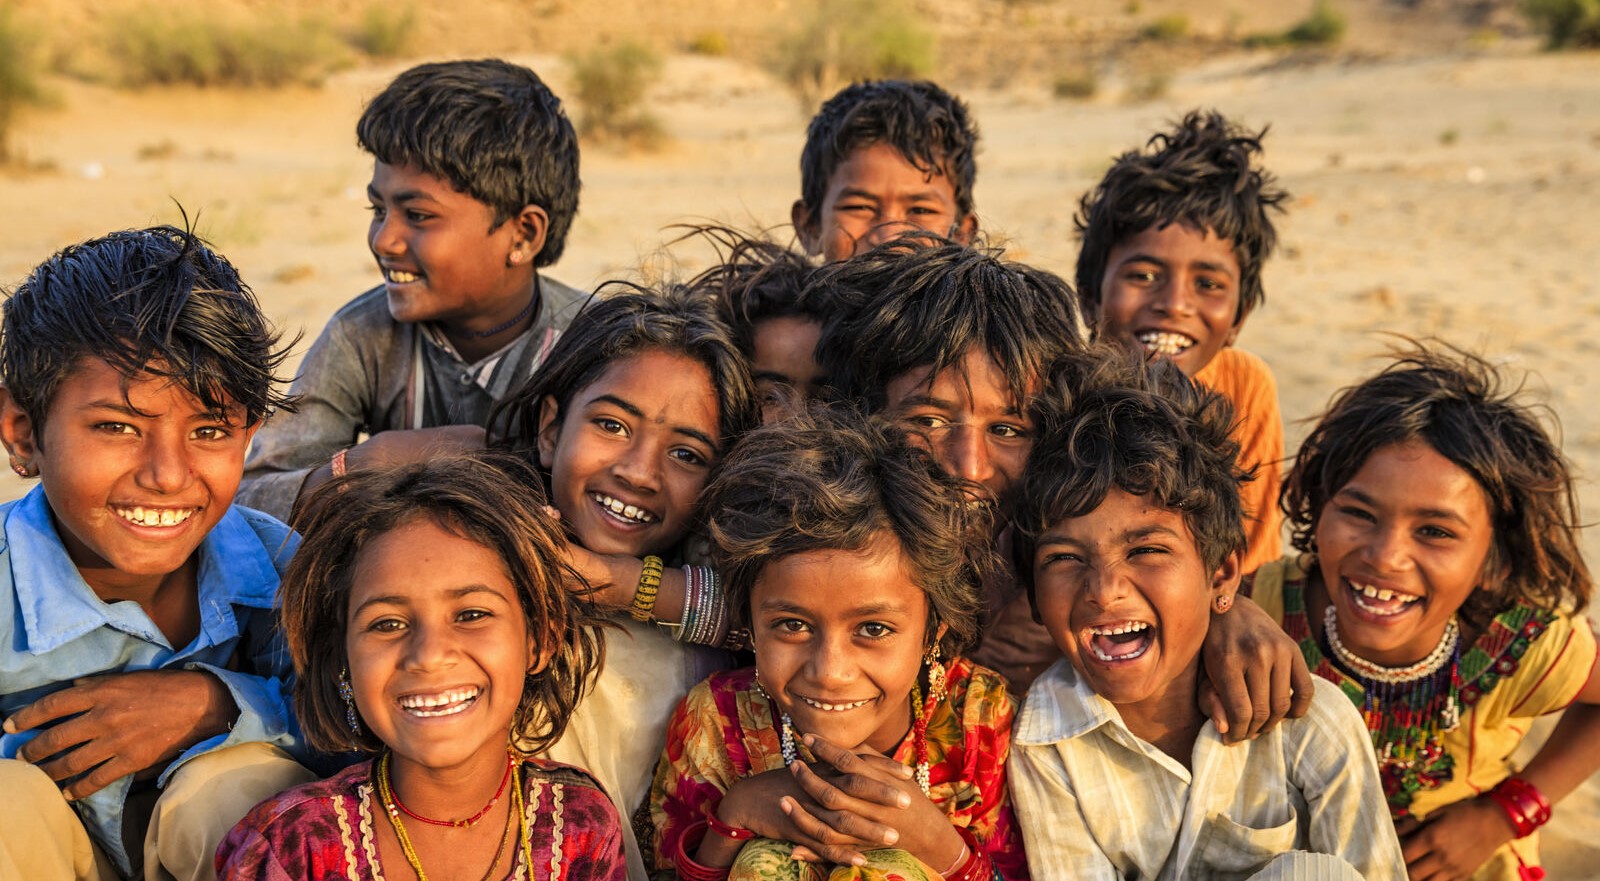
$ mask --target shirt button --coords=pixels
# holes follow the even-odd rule
[[[461,384],[466,385],[471,383],[473,379],[472,375],[466,371],[460,374],[459,380]]]

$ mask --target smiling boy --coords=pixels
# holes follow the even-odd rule
[[[283,523],[232,505],[249,441],[271,410],[289,405],[273,374],[286,352],[232,266],[186,231],[162,227],[118,233],[68,248],[35,269],[6,302],[0,344],[0,432],[16,474],[41,481],[24,499],[0,507],[0,717],[0,878],[212,877],[211,857],[227,828],[257,801],[312,776],[282,750],[299,750],[298,730],[288,704],[289,659],[276,635],[275,597],[281,569],[296,543]]]
[[[830,262],[845,260],[911,229],[927,231],[963,243],[971,242],[978,229],[973,200],[977,131],[965,104],[932,81],[884,80],[852,84],[831,97],[811,120],[801,158],[802,196],[791,208],[791,219],[806,252]]]
[[[1034,683],[1018,721],[1009,771],[1034,877],[1095,879],[1216,877],[1306,879],[1404,879],[1405,869],[1396,837],[1383,819],[1383,794],[1362,721],[1335,689],[1320,681],[1308,714],[1243,745],[1228,747],[1199,708],[1200,651],[1213,617],[1234,608],[1244,542],[1236,443],[1229,438],[1233,411],[1222,396],[1193,385],[1170,363],[1146,365],[1110,360],[1065,394],[1053,395],[1041,404],[1043,428],[1021,484],[1015,517],[1019,559],[1039,617],[1065,656]]]
[[[421,64],[401,74],[368,105],[357,126],[358,141],[375,159],[367,194],[373,212],[367,241],[385,281],[339,310],[311,348],[292,389],[302,407],[262,429],[249,456],[240,500],[287,519],[298,496],[345,469],[418,461],[439,450],[481,447],[489,410],[531,375],[588,296],[539,273],[560,258],[577,207],[580,184],[577,137],[558,100],[530,69],[495,60]]]
[[[1245,131],[1217,113],[1190,112],[1172,131],[1153,135],[1146,150],[1124,153],[1083,201],[1075,221],[1082,240],[1075,278],[1081,307],[1097,338],[1119,341],[1143,351],[1149,358],[1169,358],[1189,376],[1229,398],[1240,420],[1235,438],[1242,446],[1241,459],[1257,476],[1243,489],[1247,518],[1246,573],[1280,556],[1281,518],[1276,505],[1285,445],[1276,387],[1270,368],[1257,356],[1233,347],[1245,320],[1264,300],[1261,271],[1277,240],[1270,214],[1288,198],[1270,174],[1254,166],[1262,135]]]

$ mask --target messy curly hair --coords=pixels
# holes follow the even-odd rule
[[[1484,568],[1484,582],[1464,603],[1459,614],[1477,629],[1486,626],[1495,615],[1517,603],[1582,611],[1592,592],[1592,578],[1580,552],[1577,533],[1580,523],[1572,473],[1560,447],[1541,423],[1541,416],[1555,417],[1527,400],[1520,385],[1510,387],[1501,372],[1483,357],[1446,345],[1409,341],[1378,374],[1339,393],[1301,447],[1283,485],[1281,503],[1292,530],[1291,544],[1303,553],[1316,554],[1316,533],[1326,505],[1378,449],[1419,440],[1473,477],[1485,494],[1494,539]]]
[[[1254,133],[1239,127],[1216,111],[1190,111],[1171,131],[1154,134],[1143,149],[1121,154],[1094,189],[1083,196],[1074,223],[1082,241],[1076,269],[1076,288],[1084,314],[1093,325],[1100,313],[1103,280],[1110,252],[1120,243],[1148,229],[1179,223],[1230,241],[1241,273],[1236,324],[1265,301],[1260,271],[1275,247],[1277,238],[1270,212],[1281,211],[1289,193],[1277,186],[1275,177],[1255,165],[1266,129]]]
[[[979,636],[980,581],[995,570],[987,509],[965,504],[964,483],[943,473],[925,452],[909,444],[903,432],[889,423],[848,410],[817,408],[752,432],[735,448],[705,492],[714,567],[721,574],[736,626],[748,626],[751,619],[751,591],[768,563],[796,554],[824,550],[861,550],[885,531],[897,541],[929,601],[928,640],[942,622],[949,628],[939,648],[949,658],[974,644]]]
[[[516,588],[529,635],[550,658],[544,670],[527,676],[512,725],[512,745],[526,755],[538,754],[559,740],[574,709],[603,664],[605,646],[596,629],[606,624],[583,594],[570,588],[585,583],[563,560],[561,527],[544,509],[545,502],[529,465],[512,455],[479,452],[384,470],[358,470],[316,488],[295,526],[305,536],[286,573],[282,585],[281,622],[298,677],[294,696],[296,713],[309,742],[319,750],[376,752],[384,746],[365,724],[359,734],[348,728],[338,680],[349,665],[345,648],[352,580],[363,553],[376,539],[406,524],[425,520],[496,553]]]

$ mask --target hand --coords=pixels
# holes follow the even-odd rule
[[[1396,824],[1411,881],[1449,881],[1469,878],[1489,859],[1498,848],[1514,838],[1514,830],[1501,807],[1485,796],[1451,804],[1437,810],[1423,823],[1407,816]]]
[[[388,467],[425,461],[436,456],[484,449],[486,434],[483,427],[474,425],[450,425],[423,429],[384,431],[349,449],[346,458],[346,469]]]
[[[820,853],[831,862],[848,865],[864,865],[863,851],[886,846],[896,836],[893,830],[868,824],[861,827],[864,838],[813,827],[822,837],[814,837],[791,818],[797,808],[810,812],[823,810],[802,790],[790,769],[778,769],[739,780],[727,791],[716,812],[719,819],[735,827],[748,829],[762,837],[796,844],[795,858],[815,861]],[[709,866],[730,865],[742,844],[709,832],[696,855],[696,861]]]
[[[562,548],[567,564],[583,578],[583,585],[573,585],[572,589],[586,591],[589,600],[603,609],[614,610],[630,606],[643,563],[637,558],[620,555],[603,555],[592,552],[575,541],[569,539]],[[559,522],[560,514],[554,507],[546,506],[546,511]]]
[[[804,739],[819,761],[815,768],[796,762],[791,769],[799,785],[818,807],[812,810],[797,803],[785,808],[791,819],[814,840],[826,841],[831,834],[870,840],[875,834],[885,845],[898,846],[929,866],[946,867],[956,862],[964,843],[942,811],[916,787],[913,770],[867,748],[853,753],[817,736],[808,734]],[[841,862],[826,849],[815,854],[831,862]]]
[[[216,676],[200,671],[153,670],[95,676],[76,680],[73,686],[46,696],[14,713],[3,723],[6,733],[27,731],[70,716],[23,745],[17,757],[34,764],[59,783],[89,771],[62,791],[69,800],[84,798],[120,778],[162,766],[194,744],[227,730],[239,711],[227,689]]]
[[[1198,702],[1202,712],[1211,718],[1226,743],[1238,743],[1269,731],[1284,718],[1299,718],[1308,711],[1314,690],[1311,674],[1295,642],[1256,604],[1241,595],[1229,613],[1213,615],[1202,653],[1207,682],[1202,685]]]

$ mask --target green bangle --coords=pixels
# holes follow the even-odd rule
[[[663,569],[663,562],[660,557],[651,555],[643,558],[643,566],[637,586],[629,608],[632,618],[645,623],[650,620],[656,601]]]

